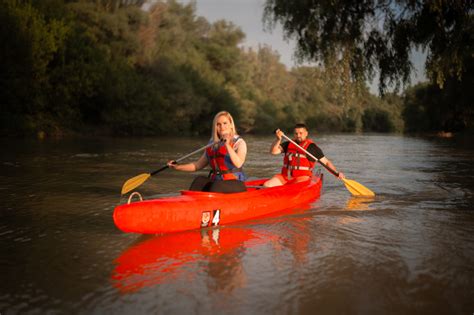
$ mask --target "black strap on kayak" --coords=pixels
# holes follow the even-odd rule
[[[211,169],[208,176],[209,178],[214,172],[217,175],[227,174],[232,173],[236,173],[241,172],[244,170],[241,168],[235,168],[231,170],[227,170],[221,171],[223,170],[217,170],[215,171]]]

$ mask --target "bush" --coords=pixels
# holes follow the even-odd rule
[[[370,131],[375,132],[394,132],[395,128],[393,123],[388,112],[384,110],[375,108],[370,108],[365,110],[362,117],[363,131],[370,132]]]

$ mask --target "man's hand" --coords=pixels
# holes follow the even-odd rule
[[[282,138],[282,137],[284,134],[280,129],[276,129],[275,132],[276,137],[280,142]]]

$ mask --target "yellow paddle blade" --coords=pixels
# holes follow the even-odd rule
[[[126,181],[123,186],[121,192],[122,195],[125,194],[130,191],[141,185],[144,182],[152,175],[148,173],[144,173],[139,175],[138,175]]]
[[[366,187],[359,183],[353,180],[346,179],[342,179],[346,187],[351,193],[352,195],[356,196],[360,196],[371,197],[375,196],[375,193]]]

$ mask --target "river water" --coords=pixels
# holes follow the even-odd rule
[[[268,217],[208,230],[153,236],[122,233],[114,226],[112,215],[115,206],[122,201],[119,192],[125,179],[160,168],[167,160],[180,157],[206,144],[206,138],[153,138],[57,140],[0,140],[0,194],[2,202],[0,213],[0,314],[316,314],[474,314],[474,149],[470,140],[425,138],[374,134],[367,135],[323,134],[316,138],[324,152],[346,176],[372,189],[377,195],[375,199],[353,199],[342,183],[323,170],[325,180],[321,198],[308,205]],[[247,176],[266,177],[278,171],[282,159],[268,154],[272,137],[246,136],[249,152],[246,164]],[[138,189],[145,196],[160,194],[169,195],[187,187],[195,174],[167,170],[151,178]]]

